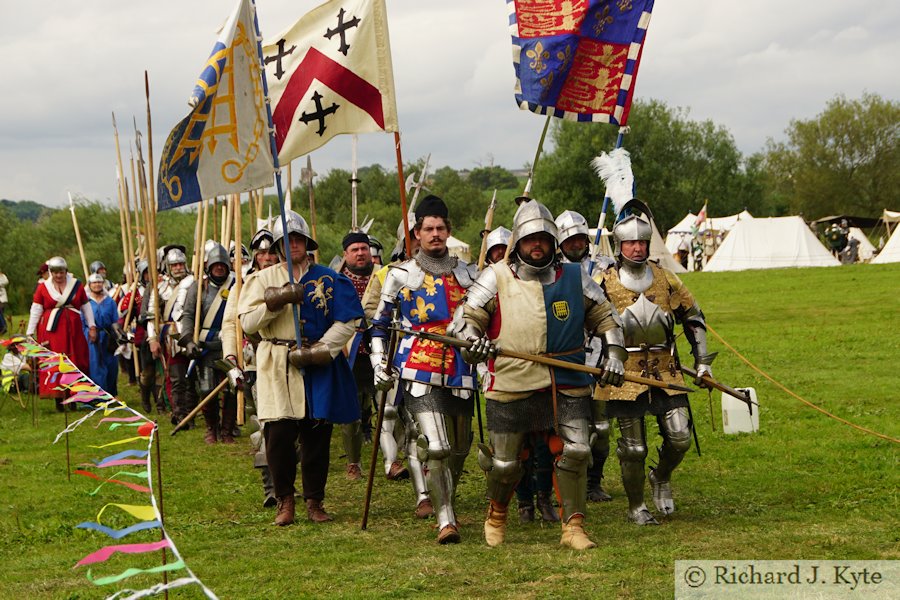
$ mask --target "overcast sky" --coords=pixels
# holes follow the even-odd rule
[[[235,4],[235,0],[44,0],[40,2],[0,0],[0,83],[0,198],[33,200],[56,207],[66,201],[66,191],[103,201],[115,197],[115,157],[110,114],[116,112],[123,147],[133,140],[132,115],[146,134],[143,71],[149,70],[156,160],[171,127],[188,113],[186,101],[215,40],[215,32]],[[856,99],[866,90],[896,101],[900,98],[900,2],[889,0],[756,0],[656,0],[634,95],[689,108],[693,119],[709,119],[728,128],[745,155],[761,149],[768,137],[780,139],[791,118],[812,119],[839,92]],[[432,165],[470,168],[490,162],[515,169],[532,159],[544,118],[518,109],[514,103],[511,49],[505,0],[387,0],[404,159],[413,160],[432,152]],[[318,0],[257,0],[263,37],[275,35],[317,4]],[[390,166],[395,162],[391,135],[370,134],[360,138],[360,163]],[[350,136],[341,136],[313,154],[313,167],[320,172],[350,165]]]

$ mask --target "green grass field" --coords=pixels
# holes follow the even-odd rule
[[[899,445],[862,433],[810,409],[764,380],[711,338],[710,349],[721,351],[713,372],[731,386],[755,386],[759,394],[761,431],[755,434],[723,435],[717,393],[714,397],[714,433],[706,392],[693,394],[693,409],[701,442],[702,458],[692,450],[673,477],[678,511],[655,528],[638,528],[624,519],[626,504],[615,457],[607,463],[607,486],[615,501],[589,506],[588,530],[600,547],[581,553],[560,549],[558,526],[521,525],[511,516],[506,545],[492,550],[483,543],[481,528],[485,509],[483,477],[471,453],[457,496],[464,543],[449,547],[436,546],[432,524],[414,520],[410,484],[376,479],[368,532],[359,530],[365,483],[346,481],[339,436],[335,433],[327,505],[337,522],[318,526],[304,521],[288,529],[272,527],[273,509],[262,509],[258,474],[251,466],[246,436],[233,446],[206,446],[198,429],[170,438],[170,424],[162,423],[163,489],[167,529],[192,570],[222,598],[672,598],[675,559],[900,559]],[[757,365],[804,398],[854,423],[900,439],[900,406],[898,399],[900,265],[850,267],[688,275],[684,279],[699,300],[713,328]],[[97,533],[74,529],[76,523],[93,520],[103,503],[141,501],[145,495],[108,486],[96,496],[88,496],[97,483],[77,475],[66,481],[65,443],[50,445],[64,421],[47,400],[39,404],[36,427],[29,412],[0,395],[0,598],[101,598],[116,588],[95,588],[73,564],[102,545],[156,540],[155,533],[141,532],[117,542]],[[70,437],[73,465],[116,452],[87,447],[123,436],[86,425]],[[154,566],[160,554],[115,558],[94,568],[94,577],[117,573],[130,566]],[[124,527],[131,522],[108,511],[103,522]],[[199,598],[196,587],[172,592],[172,598]],[[136,388],[123,386],[123,399],[138,405]],[[139,575],[128,586],[137,589],[158,580]]]

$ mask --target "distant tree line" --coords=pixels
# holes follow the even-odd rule
[[[780,143],[769,139],[764,150],[749,156],[742,155],[728,130],[709,121],[692,121],[687,110],[653,100],[634,102],[629,122],[631,129],[623,145],[631,153],[637,196],[649,203],[663,232],[690,211],[697,212],[708,200],[710,216],[721,216],[747,209],[757,217],[802,213],[807,220],[844,213],[875,217],[885,208],[900,209],[900,103],[867,93],[855,101],[837,95],[815,119],[792,121]],[[49,209],[37,203],[0,200],[0,269],[9,275],[11,311],[24,312],[28,308],[38,266],[53,254],[67,258],[72,272],[81,276],[81,265],[69,211]],[[605,187],[589,164],[596,155],[613,148],[618,129],[605,125],[553,121],[550,136],[552,143],[537,165],[533,196],[546,203],[555,214],[569,208],[581,212],[593,223],[599,215]],[[450,207],[454,235],[472,246],[473,259],[477,256],[485,213],[494,189],[499,190],[494,224],[510,227],[515,208],[512,198],[520,194],[525,183],[500,166],[478,166],[464,175],[447,165],[429,173],[421,195],[432,193],[444,198]],[[360,225],[367,217],[375,219],[371,231],[390,253],[401,218],[397,170],[375,165],[359,168],[358,215]],[[335,169],[315,178],[316,225],[322,263],[341,253],[340,241],[351,225],[351,191],[349,170]],[[121,274],[123,266],[118,210],[93,201],[76,206],[88,262],[103,259],[111,275]],[[163,212],[158,216],[159,243],[192,244],[196,210]],[[309,218],[309,191],[305,184],[294,187],[291,195],[293,207]],[[404,165],[405,176],[414,172],[418,181],[424,161]],[[255,225],[245,218],[243,240],[248,240]],[[277,200],[269,195],[266,199],[273,215],[277,215]]]

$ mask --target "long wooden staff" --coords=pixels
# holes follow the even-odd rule
[[[519,359],[554,367],[596,375],[601,375],[605,370],[578,363],[573,363],[546,356],[501,349],[497,352],[498,356]],[[469,348],[474,342],[430,332],[393,327],[396,331],[406,334],[441,343],[447,346],[454,346],[460,348]],[[624,377],[626,381],[648,386],[679,391],[687,393],[694,393],[693,389],[679,384],[671,383],[625,373]]]
[[[412,243],[409,228],[409,221],[407,211],[407,202],[405,180],[403,170],[401,143],[399,130],[394,133],[395,148],[397,163],[400,192],[402,218],[406,255],[407,259],[412,257]]]
[[[114,132],[114,138],[116,153],[117,178],[118,188],[118,197],[120,212],[120,224],[124,267],[126,280],[126,283],[130,288],[133,281],[133,258],[128,240],[130,237],[130,227],[125,215],[129,214],[129,207],[127,195],[127,186],[122,162],[118,131],[114,111],[112,114],[112,121]]]
[[[351,231],[358,231],[358,215],[357,217],[358,208],[358,135],[353,133],[351,145],[351,177],[350,181],[351,185]]]
[[[307,183],[310,209],[310,225],[312,238],[317,240],[317,225],[315,199],[313,179],[316,175],[312,168],[310,155],[307,155],[307,165],[302,174],[306,183]],[[315,262],[318,262],[318,251],[313,251]]]
[[[86,260],[79,227],[78,224],[73,200],[71,192],[68,192],[68,196],[72,220],[77,242],[84,273],[84,281],[86,284],[89,273],[88,266]]]
[[[226,377],[186,416],[174,427],[170,434],[173,436],[189,421],[197,415],[207,403],[216,397],[225,387],[229,382],[228,378]]]
[[[232,292],[236,295],[235,301],[239,301],[242,288],[242,268],[243,256],[241,251],[242,239],[242,217],[239,194],[235,194],[234,199],[235,206],[234,211],[235,237],[235,251],[233,263],[235,278],[234,288]],[[238,313],[235,311],[236,358],[238,367],[243,371],[244,364],[243,357],[243,333]],[[239,388],[237,392],[237,425],[242,426],[244,422],[245,398],[243,389]]]
[[[148,255],[151,272],[152,294],[155,299],[154,321],[157,333],[159,329],[159,317],[160,313],[158,287],[158,273],[156,259],[156,249],[157,237],[155,183],[153,167],[152,128],[150,104],[149,79],[147,71],[145,71],[145,89],[148,137],[149,175],[150,184],[148,188],[149,196],[147,200],[147,217],[144,223],[149,223]]]
[[[201,235],[197,241],[198,257],[198,268],[195,277],[195,282],[197,286],[193,339],[195,344],[199,344],[199,337],[201,326],[201,316],[203,285],[203,267],[205,251],[204,251],[207,229],[208,201],[202,201],[200,210],[203,214],[202,219]]]
[[[542,153],[542,150],[547,132],[550,124],[551,114],[548,114],[546,119],[532,163],[529,170],[529,175],[523,193],[523,197],[530,198],[531,194],[536,166]],[[511,242],[506,249],[504,260],[508,260],[515,244]]]
[[[361,529],[366,531],[373,487],[373,484],[376,470],[376,464],[378,460],[379,445],[388,393],[386,390],[377,392],[380,398],[376,420],[376,426],[372,441],[372,457],[370,462],[363,513],[361,524]],[[388,370],[392,368],[393,358],[396,351],[399,335],[398,331],[394,330],[391,334],[386,357]],[[392,320],[395,323],[399,323],[399,304],[394,309]]]
[[[286,166],[286,170],[287,184],[285,192],[285,210],[292,210],[292,190],[293,186],[292,167],[292,161],[288,161]]]

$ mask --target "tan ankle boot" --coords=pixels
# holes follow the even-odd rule
[[[562,523],[562,536],[559,544],[577,550],[584,550],[597,547],[595,543],[589,539],[583,527],[584,517],[576,515],[570,518],[568,522]]]
[[[501,505],[492,499],[489,505],[488,516],[484,524],[484,531],[487,544],[491,547],[496,547],[504,542],[507,522],[508,506]]]

